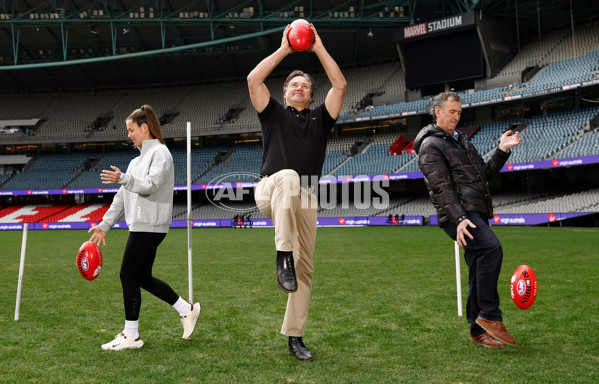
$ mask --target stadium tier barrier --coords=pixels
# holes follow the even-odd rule
[[[321,227],[348,227],[371,226],[437,226],[437,216],[429,216],[427,222],[423,216],[405,216],[404,220],[393,221],[386,217],[324,217],[318,218],[317,225]],[[577,213],[520,214],[508,214],[496,215],[488,221],[490,225],[520,226],[538,225],[556,222],[592,214],[594,212],[579,212]],[[87,222],[64,222],[55,223],[41,222],[37,223],[28,223],[28,230],[60,230],[83,229],[87,230],[97,223]],[[191,224],[192,228],[233,228],[234,219],[218,219],[214,220],[192,220]],[[251,219],[251,224],[247,228],[272,228],[272,219]],[[22,231],[26,223],[14,223],[4,224],[0,223],[0,231]],[[187,228],[187,220],[173,220],[170,228]],[[121,221],[114,225],[113,229],[128,229],[125,222]]]
[[[577,166],[582,165],[599,164],[599,154],[587,156],[545,160],[520,163],[508,163],[504,165],[500,172],[512,172]],[[320,179],[319,184],[367,182],[394,181],[398,180],[419,179],[423,178],[422,172],[405,172],[403,173],[393,173],[373,175],[345,176],[325,176]],[[112,187],[106,188],[98,187],[96,188],[82,188],[74,189],[66,188],[44,189],[4,190],[0,190],[0,196],[49,195],[86,194],[117,193],[119,187]],[[191,184],[191,190],[201,190],[225,188],[253,188],[257,185],[258,181],[246,181],[242,182],[227,182],[216,184]],[[176,185],[174,191],[183,191],[187,190],[187,185]]]

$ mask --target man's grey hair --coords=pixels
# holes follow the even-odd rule
[[[298,76],[304,77],[308,82],[310,85],[310,93],[312,98],[314,94],[313,81],[313,80],[312,76],[300,70],[295,70],[289,74],[285,81],[283,88],[283,92],[286,92],[288,86],[292,79]]]
[[[451,91],[445,91],[435,96],[431,104],[430,113],[433,117],[433,121],[436,122],[435,108],[439,106],[443,110],[444,103],[450,99],[454,101],[461,102],[461,99],[458,93]]]

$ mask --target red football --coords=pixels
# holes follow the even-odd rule
[[[101,271],[102,265],[102,254],[97,244],[91,241],[86,241],[81,246],[77,255],[76,260],[77,267],[81,275],[86,279],[91,281],[98,277]]]
[[[511,279],[510,290],[512,299],[517,307],[523,310],[529,309],[537,298],[538,284],[536,276],[533,270],[528,265],[520,265],[514,272]]]
[[[314,34],[310,26],[310,23],[303,19],[297,19],[292,22],[290,26],[291,27],[288,33],[288,40],[292,48],[296,51],[305,51],[313,44],[314,40]]]

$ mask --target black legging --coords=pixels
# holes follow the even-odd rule
[[[120,274],[123,292],[126,320],[131,321],[139,320],[140,307],[142,303],[140,287],[173,306],[177,302],[179,295],[166,283],[159,279],[152,276],[152,269],[156,254],[157,248],[166,236],[166,233],[134,232],[130,232],[124,253]]]

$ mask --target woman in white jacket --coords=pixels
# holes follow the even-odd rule
[[[200,304],[196,303],[192,305],[179,296],[168,284],[152,275],[152,270],[157,248],[168,232],[171,223],[174,185],[174,166],[171,154],[163,140],[160,125],[154,110],[149,105],[145,105],[130,114],[126,121],[128,136],[141,154],[131,161],[125,174],[116,167],[111,165],[111,170],[103,170],[101,174],[102,184],[117,183],[121,185],[102,221],[99,225],[90,228],[89,232],[93,232],[90,240],[98,244],[102,242],[105,247],[106,232],[124,215],[130,234],[124,252],[120,275],[123,292],[126,321],[124,329],[113,341],[102,345],[103,350],[118,350],[139,348],[144,346],[138,331],[142,288],[171,305],[179,312],[184,330],[183,339],[188,339],[195,327],[200,311]]]

